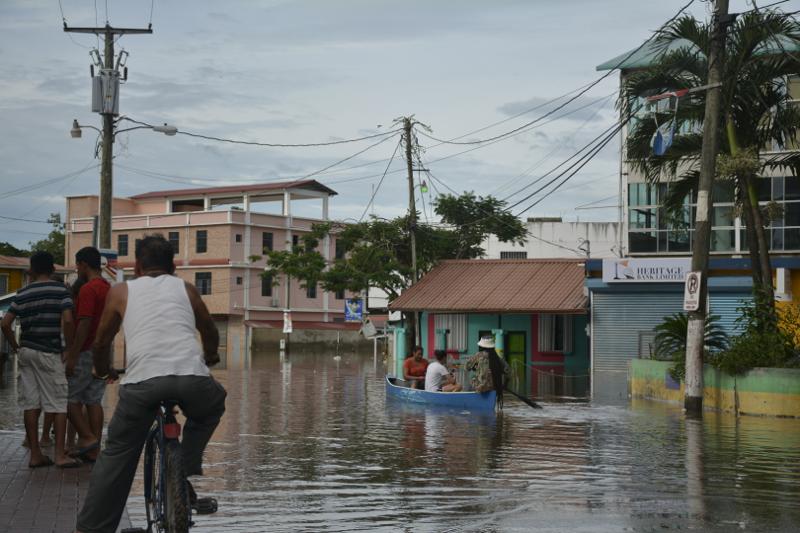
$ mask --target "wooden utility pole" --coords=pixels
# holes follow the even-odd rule
[[[114,114],[109,110],[101,113],[103,118],[100,192],[99,211],[99,231],[98,248],[111,249],[113,186],[113,148],[115,123]],[[104,70],[114,70],[114,39],[115,35],[136,34],[152,34],[152,26],[145,29],[123,28],[113,28],[108,23],[103,27],[69,27],[64,22],[64,31],[74,33],[89,33],[104,37]]]
[[[417,262],[416,251],[416,239],[415,235],[416,225],[416,213],[413,171],[412,148],[412,122],[410,118],[404,118],[405,143],[408,178],[409,194],[409,225],[411,244],[412,268],[412,279],[415,284],[418,280]]]
[[[409,190],[409,226],[411,249],[412,271],[412,285],[418,281],[417,259],[416,248],[416,222],[415,191],[413,174],[412,133],[413,123],[411,117],[404,117],[403,122]],[[413,342],[419,346],[421,343],[421,335],[416,312],[413,312]]]
[[[689,313],[687,334],[684,407],[687,414],[693,416],[702,416],[704,383],[703,378],[703,361],[705,325],[707,316],[708,272],[708,263],[710,244],[710,216],[713,208],[712,187],[716,171],[716,161],[718,152],[721,114],[721,81],[724,60],[726,31],[728,20],[728,0],[716,0],[708,60],[708,84],[703,129],[701,164],[697,196],[697,202],[691,270],[700,273],[699,309]]]

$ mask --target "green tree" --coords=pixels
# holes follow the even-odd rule
[[[662,323],[655,327],[654,354],[657,359],[670,360],[675,363],[670,369],[670,373],[674,379],[679,380],[683,379],[685,374],[685,357],[687,337],[688,315],[684,313],[676,313],[664,317]],[[711,314],[707,316],[705,323],[705,354],[714,354],[726,350],[729,343],[728,337],[719,322],[719,316]]]
[[[52,229],[46,238],[35,242],[29,243],[32,251],[46,251],[52,254],[56,263],[61,265],[65,264],[65,238],[64,225],[61,221],[61,217],[59,213],[51,213],[47,221],[53,225]]]
[[[17,248],[13,245],[7,242],[0,241],[0,255],[15,257],[26,257],[31,253],[26,250],[22,250]]]
[[[800,49],[800,26],[792,15],[774,11],[760,10],[741,14],[727,30],[722,80],[721,124],[725,124],[716,180],[731,180],[735,186],[738,208],[744,216],[753,274],[754,287],[771,296],[758,301],[774,314],[774,303],[766,226],[774,214],[758,206],[757,177],[769,169],[791,169],[796,176],[800,161],[798,154],[766,155],[762,153],[775,142],[779,146],[793,146],[800,123],[800,109],[792,105],[788,77],[800,73],[800,54],[785,53],[785,48]],[[682,100],[676,112],[667,110],[632,122],[627,142],[628,157],[632,165],[652,183],[671,181],[665,205],[675,228],[685,227],[689,214],[684,201],[698,182],[706,91],[701,90]],[[706,86],[711,25],[685,15],[666,27],[656,36],[655,44],[662,51],[654,65],[632,74],[625,80],[622,99],[624,113],[635,113],[644,97],[682,89]],[[658,122],[662,124],[675,116],[677,134],[672,145],[663,156],[653,155],[650,143]]]

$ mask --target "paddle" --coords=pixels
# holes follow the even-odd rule
[[[533,408],[538,409],[542,409],[542,406],[538,404],[530,399],[521,395],[510,389],[506,386],[505,391],[510,393],[518,399]]]

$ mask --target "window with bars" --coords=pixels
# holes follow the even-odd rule
[[[447,342],[447,346],[439,346],[440,340],[440,336],[436,335],[436,349],[450,349],[460,351],[464,351],[468,349],[468,339],[467,314],[434,314],[434,326],[435,330],[449,330],[446,336]]]
[[[572,321],[570,315],[550,314],[541,314],[539,317],[538,338],[539,352],[555,352],[568,353],[572,352]]]
[[[500,251],[500,259],[527,259],[527,251]]]
[[[196,234],[196,253],[203,253],[207,252],[207,230],[198,230]]]
[[[180,241],[179,232],[168,232],[168,239],[172,247],[174,254],[178,255],[180,246],[179,245]]]
[[[263,232],[262,235],[262,253],[266,253],[273,250],[273,242],[274,237],[272,232]]]
[[[312,284],[309,284],[306,290],[306,292],[307,298],[311,299],[315,299],[317,296],[317,287],[316,283]]]
[[[128,234],[119,234],[118,239],[117,246],[118,256],[123,257],[121,256],[126,256],[129,254],[128,243]]]
[[[261,297],[271,297],[272,295],[273,280],[271,276],[261,276]]]
[[[195,285],[201,295],[210,295],[212,292],[211,284],[212,282],[212,272],[195,272]]]
[[[335,292],[335,299],[338,300],[344,300],[345,298],[345,290],[341,289]]]

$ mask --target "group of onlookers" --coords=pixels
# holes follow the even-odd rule
[[[30,450],[29,468],[37,468],[55,465],[60,468],[75,468],[86,462],[95,462],[100,444],[103,422],[102,403],[106,382],[93,376],[91,346],[100,321],[110,284],[101,276],[101,255],[95,247],[84,247],[75,255],[78,279],[71,287],[52,279],[55,267],[53,255],[43,251],[35,252],[30,259],[30,283],[18,291],[0,326],[12,350],[17,353],[19,370],[19,404],[22,410],[26,435],[24,443]],[[67,447],[67,423],[78,438]],[[54,444],[54,458],[45,455],[41,447]],[[42,438],[38,434],[39,419],[43,411],[45,415]],[[21,333],[18,341],[12,327],[15,320],[19,322]],[[51,427],[54,435],[51,440]]]
[[[434,360],[424,359],[422,346],[415,346],[412,352],[403,363],[403,378],[411,388],[424,389],[431,392],[459,392],[463,390],[463,385],[458,383],[454,375],[447,367],[447,361],[448,353],[444,350],[434,350]],[[497,390],[498,398],[502,398],[502,393],[510,372],[508,364],[497,354],[493,337],[482,337],[478,343],[479,351],[466,361],[465,369],[472,372],[471,383],[471,389],[477,392],[485,392],[491,390]]]

